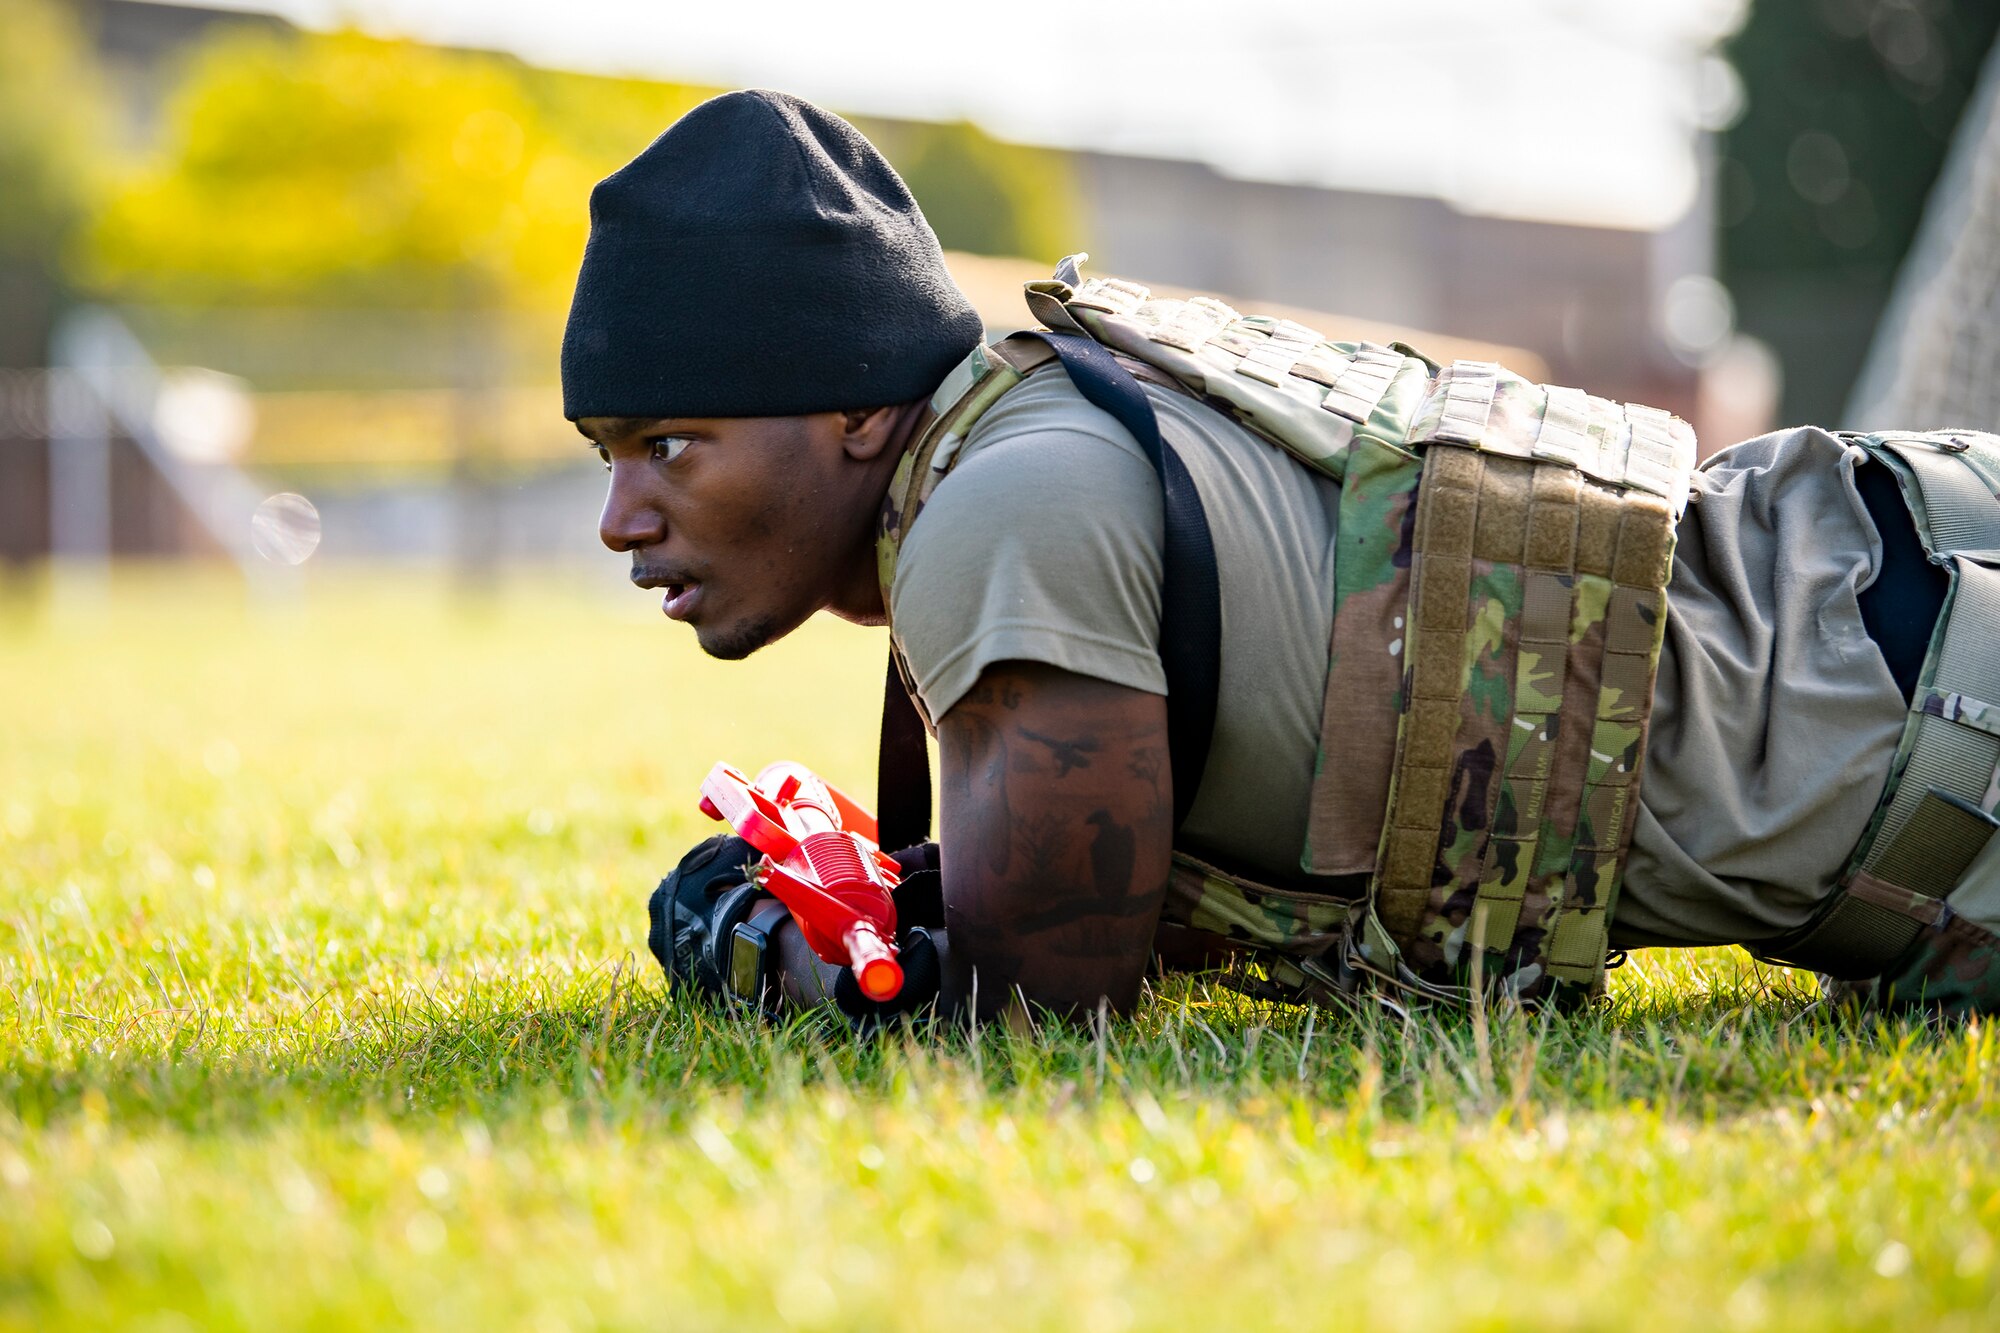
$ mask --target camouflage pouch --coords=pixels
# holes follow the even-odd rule
[[[1311,957],[1325,953],[1340,940],[1364,905],[1359,899],[1324,893],[1271,887],[1224,870],[1178,850],[1173,855],[1162,921],[1251,946],[1259,952],[1292,957]]]
[[[1823,993],[1834,1004],[1891,1013],[1921,1009],[1956,1015],[2000,1013],[2000,936],[1956,914],[1922,930],[1914,943],[1879,976],[1855,982],[1822,977]]]

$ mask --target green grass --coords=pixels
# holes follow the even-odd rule
[[[643,893],[705,828],[691,797],[710,763],[793,757],[868,788],[880,639],[822,625],[743,665],[711,664],[640,599],[552,581],[511,587],[466,610],[432,581],[398,573],[317,580],[302,611],[259,613],[227,579],[158,571],[124,576],[101,615],[60,618],[17,586],[0,614],[0,1328],[797,1328],[1678,1327],[1991,1328],[2000,1320],[2000,1038],[1994,1026],[1844,1021],[1812,1008],[1802,980],[1725,952],[1643,956],[1619,975],[1609,1007],[1574,1017],[1494,1017],[1484,1044],[1468,1019],[1278,1009],[1175,983],[1109,1030],[861,1043],[819,1019],[776,1030],[716,1019],[669,994],[643,948]]]

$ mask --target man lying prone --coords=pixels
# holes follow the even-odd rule
[[[910,195],[882,157],[845,121],[791,97],[751,91],[705,103],[600,186],[563,350],[565,409],[610,468],[600,535],[714,657],[741,659],[820,612],[890,628],[901,675],[942,756],[941,839],[898,851],[908,1006],[1128,1008],[1148,967],[1249,956],[1270,994],[1299,998],[1366,985],[1460,997],[1474,976],[1528,1000],[1601,990],[1608,961],[1630,947],[1741,944],[1881,1003],[2000,1009],[2000,840],[1990,839],[2000,784],[2000,440],[1965,431],[1845,437],[1806,427],[1746,441],[1693,468],[1693,437],[1667,414],[1529,383],[1484,362],[1449,366],[1199,302],[1155,302],[1133,285],[1086,280],[1071,264],[1027,294],[1040,331],[990,346]],[[654,947],[673,974],[727,992],[738,935],[768,955],[750,973],[772,1003],[872,1008],[743,877],[749,848],[727,837],[696,847],[654,897]],[[927,788],[893,794],[927,811]]]

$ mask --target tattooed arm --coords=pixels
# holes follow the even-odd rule
[[[1090,1012],[1102,997],[1121,1010],[1135,1002],[1158,922],[1169,867],[1172,801],[1164,698],[1038,664],[1002,661],[987,668],[976,684],[940,721],[944,897],[948,944],[944,957],[945,1007],[951,1010],[976,994],[981,1012],[996,1013],[1018,990],[1030,1003],[1063,1012]]]

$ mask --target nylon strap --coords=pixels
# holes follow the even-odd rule
[[[1898,832],[1870,860],[1870,868],[1856,873],[1828,911],[1792,944],[1763,951],[1766,955],[1843,980],[1860,980],[1880,974],[1915,941],[1925,927],[1940,925],[1948,910],[1942,902],[1986,844],[1999,821],[1969,803],[1934,789],[1925,792]]]
[[[1949,445],[1949,436],[1922,440],[1896,439],[1883,446],[1908,466],[1920,487],[1923,512],[1920,532],[1932,554],[1953,554],[1988,563],[2000,562],[2000,502]]]
[[[929,835],[932,798],[926,728],[912,691],[906,687],[902,664],[892,643],[886,675],[878,751],[877,815],[879,847],[892,853],[926,841]]]
[[[2000,760],[2000,739],[1988,727],[1983,705],[1971,701],[2000,699],[2000,614],[2000,571],[1959,560],[1943,615],[1942,631],[1935,644],[1930,674],[1911,709],[1912,743],[1908,759],[1882,821],[1878,838],[1893,839],[1926,793],[1935,788],[1967,801],[1984,801]],[[1872,858],[1863,868],[1874,869]]]
[[[1169,750],[1173,781],[1174,827],[1177,831],[1185,822],[1198,790],[1212,741],[1220,681],[1221,625],[1219,586],[1212,539],[1202,500],[1178,454],[1162,438],[1154,411],[1139,381],[1104,346],[1085,336],[1033,330],[1029,335],[1052,347],[1080,394],[1118,421],[1137,441],[1161,482],[1165,508],[1160,653],[1167,684]]]

